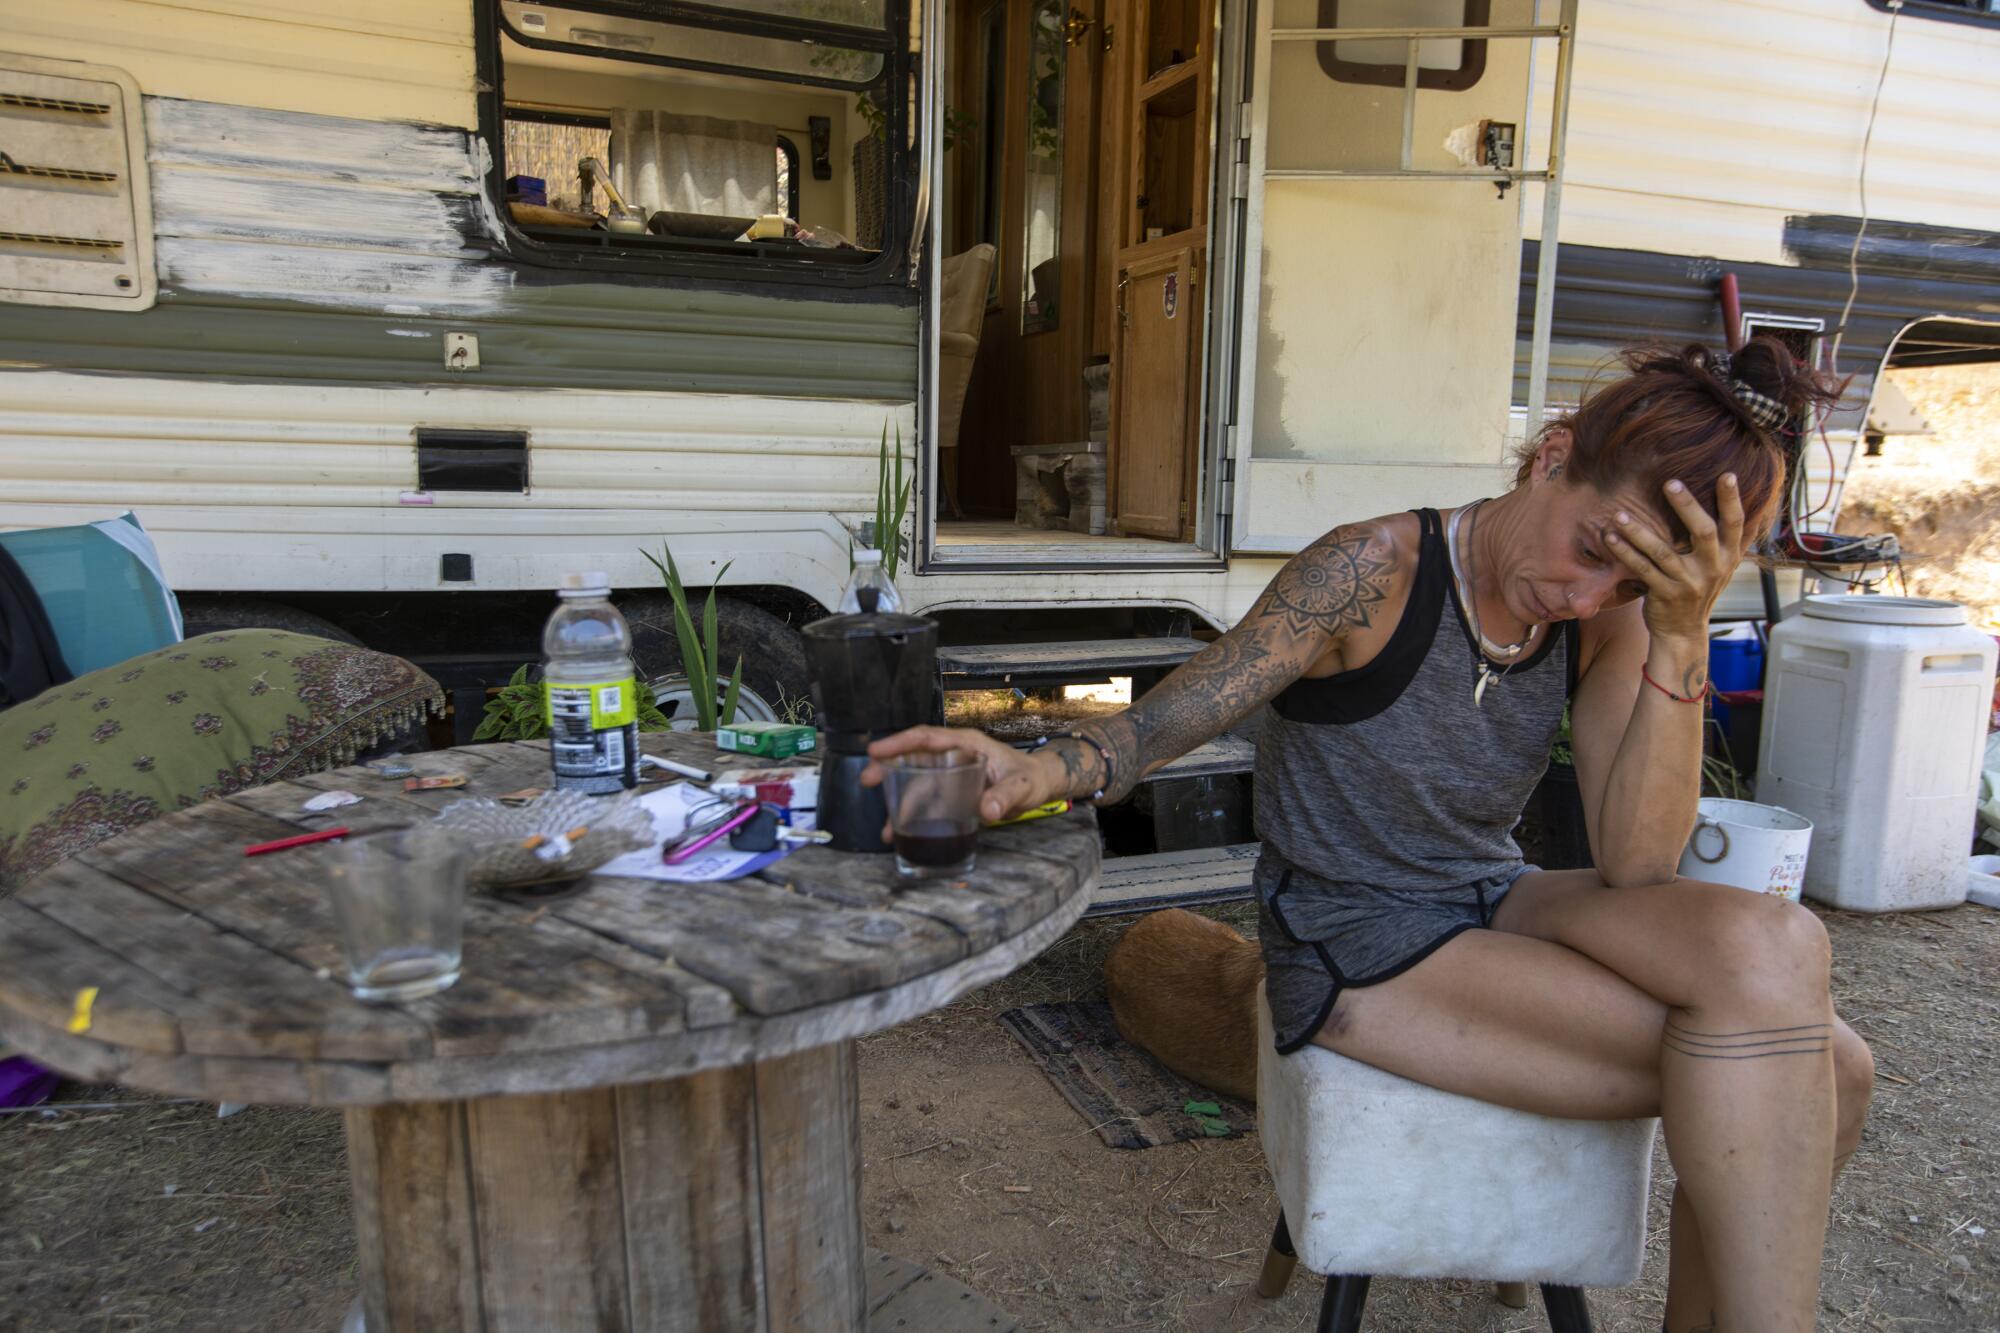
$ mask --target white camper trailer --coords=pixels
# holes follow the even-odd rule
[[[946,625],[948,667],[966,681],[1157,668],[1242,612],[1285,556],[1341,520],[1495,492],[1527,427],[1634,338],[1723,341],[1722,279],[1735,279],[1741,328],[1776,328],[1856,381],[1805,463],[1812,504],[1833,498],[1876,374],[1898,356],[1989,358],[2000,345],[2000,59],[2000,13],[1978,0],[905,0],[166,0],[0,1],[0,527],[41,527],[136,510],[198,627],[258,620],[323,627],[424,660],[474,692],[534,655],[533,632],[560,573],[602,567],[636,610],[659,596],[646,551],[668,543],[692,585],[721,581],[727,634],[748,654],[753,712],[805,688],[789,628],[831,606],[876,493],[879,441],[901,441],[916,475],[902,593]],[[671,634],[641,643],[656,677],[675,671]]]

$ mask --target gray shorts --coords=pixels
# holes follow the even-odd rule
[[[1469,884],[1439,889],[1391,889],[1331,880],[1285,865],[1267,854],[1255,873],[1260,907],[1260,944],[1266,970],[1266,989],[1278,1052],[1286,1055],[1306,1045],[1323,1026],[1341,990],[1384,982],[1411,968],[1464,930],[1490,927],[1494,910],[1519,877],[1537,867],[1523,864]]]

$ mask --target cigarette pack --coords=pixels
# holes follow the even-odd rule
[[[741,800],[751,800],[786,808],[816,808],[819,774],[814,767],[792,767],[732,771],[720,774],[709,788],[715,795]]]
[[[716,744],[721,749],[773,759],[783,759],[816,749],[816,733],[810,725],[771,722],[746,722],[718,728]]]

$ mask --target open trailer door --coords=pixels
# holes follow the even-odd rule
[[[1339,522],[1418,505],[1450,505],[1506,487],[1510,448],[1522,435],[1511,414],[1522,248],[1523,181],[1544,182],[1528,422],[1540,422],[1545,394],[1562,153],[1577,0],[1273,0],[1259,6],[1252,41],[1239,298],[1241,343],[1233,432],[1233,551],[1293,553]],[[1536,61],[1553,62],[1553,97],[1536,99]],[[1534,106],[1552,108],[1542,127],[1527,124]]]

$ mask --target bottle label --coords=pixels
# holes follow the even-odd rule
[[[590,727],[596,731],[637,723],[635,677],[626,677],[618,680],[589,682],[547,682],[545,692],[552,731],[558,713],[588,717]]]
[[[629,785],[636,772],[636,702],[633,677],[609,681],[545,682],[545,699],[550,731],[552,765],[557,787],[609,792]]]

